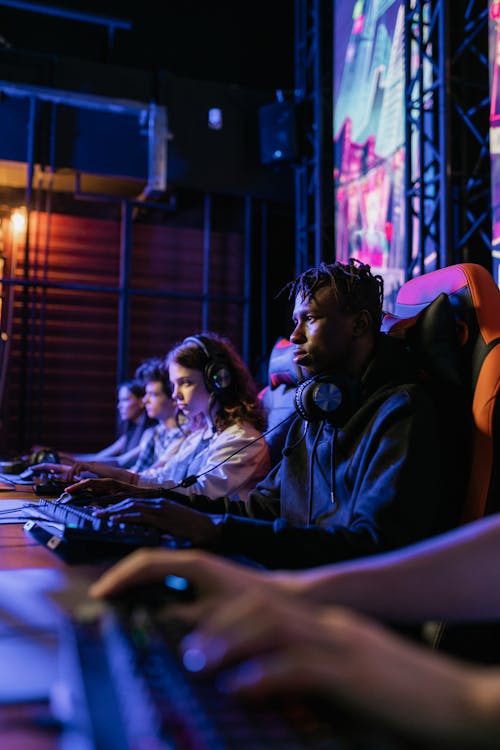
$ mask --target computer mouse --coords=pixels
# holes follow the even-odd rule
[[[20,480],[25,480],[32,481],[36,478],[42,477],[47,475],[47,471],[40,469],[35,469],[30,466],[22,472],[19,476]]]
[[[62,493],[54,502],[58,504],[70,504],[74,506],[86,506],[95,503],[99,498],[90,490],[83,490],[77,493],[72,494],[67,491],[63,491]]]
[[[44,482],[43,480],[37,481],[33,484],[33,490],[38,496],[45,497],[57,497],[63,492],[67,482],[56,478],[50,478]]]

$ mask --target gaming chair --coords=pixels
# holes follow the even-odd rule
[[[287,432],[296,413],[295,409],[294,396],[297,385],[303,378],[301,370],[293,361],[293,347],[290,341],[283,337],[279,337],[274,345],[269,359],[268,372],[268,385],[261,390],[259,396],[268,413],[268,422],[266,440],[270,453],[271,466],[275,466],[281,460],[281,451],[284,445]]]
[[[463,524],[500,510],[500,291],[489,271],[473,262],[454,265],[429,273],[406,282],[397,293],[394,315],[386,315],[381,328],[391,335],[411,335],[410,331],[422,328],[422,315],[434,318],[431,331],[415,337],[428,361],[436,365],[438,374],[450,382],[457,377],[459,381],[464,379],[470,396],[471,414],[470,456],[465,496],[458,520]],[[424,624],[422,639],[434,647],[464,658],[486,663],[500,663],[500,629],[498,624],[453,624],[445,622]],[[449,316],[445,321],[447,305],[453,311],[454,331],[449,327]],[[428,313],[440,307],[439,321]]]
[[[450,266],[410,280],[401,287],[396,298],[395,314],[385,316],[381,329],[395,336],[399,330],[417,326],[421,315],[446,295],[451,307],[455,324],[455,332],[448,331],[442,320],[437,334],[425,341],[425,336],[420,336],[420,342],[426,356],[438,361],[442,372],[447,368],[444,378],[452,378],[455,374],[470,390],[472,414],[471,421],[470,471],[467,484],[465,503],[461,513],[461,522],[467,522],[500,510],[500,291],[489,272],[478,264],[464,263]],[[453,339],[456,334],[457,349]]]

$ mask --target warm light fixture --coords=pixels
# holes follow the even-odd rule
[[[13,210],[10,216],[12,230],[13,234],[19,235],[25,232],[26,228],[26,210],[24,207]]]
[[[13,210],[10,217],[12,230],[14,233],[19,234],[25,231],[26,227],[26,210],[23,208],[20,208]]]

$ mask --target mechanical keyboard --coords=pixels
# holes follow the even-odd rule
[[[93,562],[103,559],[120,557],[139,547],[160,545],[170,547],[188,546],[180,540],[169,539],[153,528],[137,524],[124,523],[113,525],[106,519],[98,518],[95,514],[96,506],[78,506],[41,499],[37,504],[31,504],[26,509],[26,515],[31,518],[24,524],[24,529],[49,549],[67,562]]]
[[[185,670],[178,654],[178,643],[187,630],[180,621],[139,605],[132,608],[108,607],[97,615],[86,612],[71,618],[64,638],[63,681],[71,686],[75,713],[71,718],[72,727],[79,727],[89,749],[128,750],[143,748],[158,750],[291,750],[400,750],[403,746],[356,719],[345,717],[331,705],[326,706],[316,697],[312,701],[303,696],[289,695],[278,700],[267,699],[258,703],[240,700],[218,690],[214,677],[196,675]]]

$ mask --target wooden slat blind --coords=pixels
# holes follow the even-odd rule
[[[116,394],[119,327],[120,243],[120,220],[34,212],[30,215],[29,272],[25,278],[22,257],[18,263],[17,277],[26,286],[16,285],[14,325],[4,401],[2,405],[3,424],[1,448],[25,450],[34,444],[49,445],[61,450],[76,451],[97,450],[113,440],[116,427]],[[177,340],[202,329],[202,300],[188,295],[202,295],[203,232],[200,228],[146,224],[132,224],[130,285],[127,290],[130,295],[129,376],[144,357],[165,354]],[[211,232],[210,294],[241,298],[243,294],[244,243],[242,233]],[[241,348],[243,313],[240,300],[211,302],[210,327],[230,337]]]

